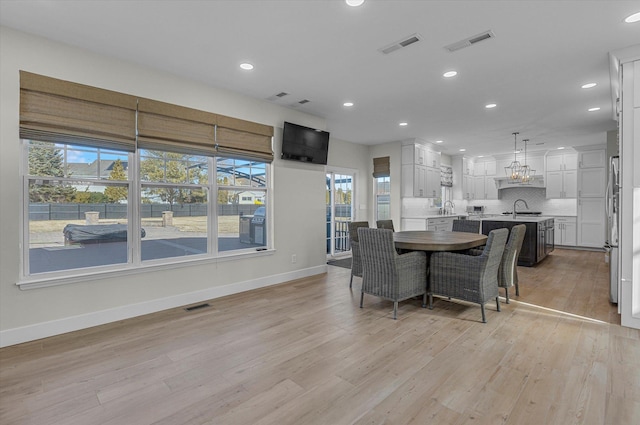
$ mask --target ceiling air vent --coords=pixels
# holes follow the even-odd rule
[[[384,54],[388,54],[400,49],[406,47],[419,41],[423,38],[417,33],[406,37],[401,40],[397,41],[377,50]]]
[[[284,92],[280,92],[278,93],[273,95],[267,98],[267,100],[272,101],[282,98],[288,95],[288,93]]]
[[[310,102],[310,100],[304,99],[298,102],[298,103],[302,105],[303,105]]]
[[[449,52],[453,52],[480,42],[486,40],[490,39],[495,37],[495,35],[490,29],[481,33],[465,39],[449,45],[445,46],[445,47]]]

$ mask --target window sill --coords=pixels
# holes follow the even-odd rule
[[[75,274],[71,276],[52,276],[40,278],[26,278],[17,282],[16,285],[22,290],[28,290],[82,282],[89,280],[97,280],[151,272],[203,264],[208,264],[238,260],[266,255],[273,255],[277,251],[274,249],[262,249],[262,250],[225,253],[222,254],[218,253],[218,257],[213,257],[190,259],[183,259],[168,263],[165,258],[162,263],[151,264],[145,263],[146,264],[115,270],[103,270],[96,272],[90,272]]]

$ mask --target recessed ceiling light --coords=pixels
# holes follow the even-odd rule
[[[342,106],[349,107],[354,106],[354,103],[352,102],[346,102],[342,104],[344,105]]]
[[[596,83],[587,83],[583,85],[582,84],[581,88],[586,89],[592,88],[596,86],[598,84]]]
[[[479,155],[478,158],[482,158],[485,156],[483,155]]]
[[[443,140],[436,140],[435,143],[439,144],[443,143]]]
[[[401,122],[400,121],[399,126],[406,126],[409,124],[406,122]]]
[[[627,23],[634,23],[640,21],[640,12],[637,12],[627,17],[624,21]]]
[[[561,147],[563,146],[559,147],[556,149],[561,150],[565,149],[565,147]]]
[[[241,69],[246,70],[251,70],[255,67],[250,63],[241,63],[240,66]]]
[[[345,0],[346,4],[350,6],[355,7],[361,6],[364,2],[364,0]]]
[[[589,112],[593,112],[598,111],[602,108],[598,107],[591,107],[593,108],[589,108],[588,111]]]
[[[467,150],[464,148],[459,149],[460,152],[464,152]]]
[[[490,109],[494,108],[498,105],[494,103],[490,103],[490,104],[485,105],[485,108]]]
[[[443,74],[443,75],[445,78],[449,78],[453,77],[457,75],[457,71],[448,71]]]

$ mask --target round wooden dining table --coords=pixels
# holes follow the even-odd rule
[[[426,251],[430,252],[441,251],[459,251],[485,245],[487,240],[487,236],[482,234],[462,232],[444,231],[400,231],[393,234],[395,247],[404,251]]]

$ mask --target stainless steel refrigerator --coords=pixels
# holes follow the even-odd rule
[[[611,156],[609,166],[609,174],[607,188],[606,212],[607,216],[607,240],[604,247],[609,254],[610,278],[610,301],[617,304],[619,300],[620,286],[620,265],[618,248],[619,238],[619,225],[620,221],[619,198],[620,187],[619,160],[619,156]]]

